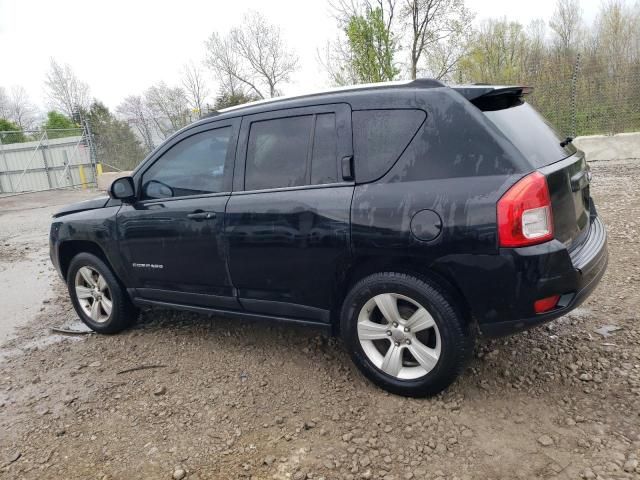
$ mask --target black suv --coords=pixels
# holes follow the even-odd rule
[[[473,349],[475,332],[494,336],[516,332],[559,317],[579,305],[597,285],[607,266],[606,234],[589,193],[590,172],[582,152],[560,137],[525,100],[526,87],[469,86],[449,87],[432,80],[418,80],[271,100],[228,109],[183,128],[150,154],[130,176],[114,181],[108,197],[67,207],[55,215],[50,234],[51,259],[65,281],[77,313],[88,326],[101,333],[116,333],[135,320],[137,306],[161,306],[247,319],[269,319],[324,327],[341,336],[357,367],[379,386],[395,393],[416,396],[435,394],[448,386],[462,370]]]

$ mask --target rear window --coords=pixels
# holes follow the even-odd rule
[[[389,110],[370,110],[356,111],[352,112],[354,148],[356,178],[358,182],[367,182],[376,180],[386,173],[393,165],[405,149],[426,117],[426,113],[422,110],[410,109],[393,109]]]
[[[577,148],[570,144],[564,147],[560,147],[560,142],[564,139],[531,105],[525,102],[517,106],[505,109],[483,112],[492,122],[536,168],[545,166],[563,159],[575,153]]]

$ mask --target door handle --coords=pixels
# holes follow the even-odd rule
[[[197,221],[206,220],[212,219],[216,217],[216,212],[194,211],[196,212],[188,213],[187,218]]]
[[[342,179],[347,181],[354,180],[353,156],[344,156],[341,161]]]

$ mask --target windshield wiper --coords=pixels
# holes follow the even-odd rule
[[[564,139],[566,140],[561,141],[560,144],[561,147],[564,147],[571,143],[572,143],[573,139],[574,138],[569,136]]]

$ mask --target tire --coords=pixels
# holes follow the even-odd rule
[[[98,257],[89,253],[80,253],[73,258],[70,264],[67,275],[67,287],[74,307],[81,320],[90,328],[98,333],[109,334],[117,333],[129,327],[136,319],[138,311],[131,302],[126,292],[109,267]]]
[[[460,313],[441,291],[428,281],[404,273],[384,272],[371,275],[359,281],[347,294],[341,310],[341,335],[354,363],[365,376],[381,388],[395,394],[413,397],[432,396],[446,389],[463,371],[473,352],[474,337]],[[389,317],[398,319],[389,322]]]

